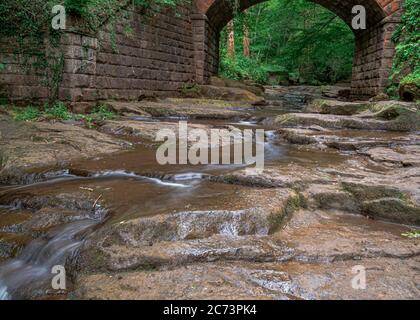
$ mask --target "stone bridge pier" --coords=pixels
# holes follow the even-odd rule
[[[352,96],[356,98],[369,98],[383,92],[389,81],[389,76],[395,51],[394,45],[391,38],[396,26],[399,22],[402,11],[402,0],[312,0],[335,13],[351,27],[351,22],[353,18],[352,9],[355,5],[362,5],[366,8],[367,26],[366,30],[353,30],[355,37],[355,51],[351,84]],[[220,33],[223,28],[233,17],[233,1],[225,0],[195,0],[192,17],[195,70],[196,81],[201,84],[206,84],[212,75],[217,75],[219,62],[219,45]],[[241,11],[266,0],[237,0]]]

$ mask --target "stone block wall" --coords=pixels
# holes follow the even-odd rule
[[[395,53],[395,46],[391,39],[397,25],[397,21],[392,21],[388,22],[384,22],[365,32],[357,34],[356,39],[355,57],[353,64],[352,81],[351,85],[354,98],[368,98],[380,94],[390,83],[389,77],[393,62],[393,58]]]
[[[206,15],[200,14],[194,14],[192,17],[193,25],[194,56],[195,66],[195,81],[201,84],[206,83],[211,76],[218,73],[219,63],[219,45],[220,33],[209,21]]]
[[[352,86],[353,98],[368,98],[380,94],[390,83],[389,77],[392,66],[395,53],[395,46],[392,40],[392,36],[396,28],[400,22],[403,6],[403,0],[377,0],[385,15],[385,18],[375,25],[363,32],[356,34],[356,39],[355,58],[353,63]]]
[[[218,73],[219,61],[219,42],[221,29],[233,16],[232,2],[221,0],[193,0],[192,4],[187,2],[177,8],[137,10],[131,9],[118,22],[115,27],[104,28],[95,36],[69,30],[61,38],[61,51],[64,56],[64,68],[59,90],[59,98],[64,101],[93,103],[104,99],[135,100],[145,95],[174,95],[186,83],[196,82],[202,84],[208,83],[211,76]],[[388,78],[395,50],[391,38],[394,29],[399,22],[403,0],[366,0],[362,3],[368,8],[368,30],[356,33],[356,49],[353,69],[352,92],[353,98],[367,98],[383,92],[388,83]],[[6,63],[6,70],[0,70],[0,101],[6,97],[14,103],[23,103],[29,100],[42,102],[48,99],[50,92],[39,74],[25,70],[22,63],[22,57],[14,54],[15,44],[8,39],[0,39],[0,63]],[[352,6],[361,2],[356,0],[311,0],[328,8],[340,16],[348,23]],[[239,8],[243,10],[265,0],[239,0]]]
[[[186,4],[177,8],[157,9],[150,9],[146,11],[132,10],[126,13],[121,21],[113,27],[107,27],[94,36],[68,30],[61,38],[61,50],[64,55],[64,70],[59,92],[59,99],[74,102],[92,102],[106,99],[135,100],[144,95],[158,94],[172,94],[180,89],[184,84],[195,80],[194,49],[190,5]],[[30,101],[45,101],[48,97],[48,90],[40,76],[25,72],[20,57],[13,54],[14,44],[5,39],[0,44],[0,62],[5,61],[7,69],[0,72],[0,95],[7,96],[10,101],[17,103]]]
[[[5,66],[5,70],[0,70],[0,101],[13,99],[14,101],[18,101],[26,99],[37,100],[42,100],[48,98],[48,90],[43,84],[42,78],[26,68],[23,67],[23,63],[27,59],[15,52],[15,44],[9,41],[9,39],[0,39],[0,62]],[[35,63],[35,58],[30,58],[27,63]]]
[[[133,100],[144,94],[159,94],[177,91],[183,84],[193,81],[195,77],[193,37],[192,32],[192,23],[190,17],[190,7],[179,7],[175,9],[168,9],[161,12],[157,11],[150,11],[145,15],[135,12],[131,12],[130,25],[131,29],[130,36],[125,35],[124,24],[117,25],[115,40],[109,31],[102,31],[99,37],[103,44],[96,52],[96,78],[95,85],[99,99],[112,99]]]

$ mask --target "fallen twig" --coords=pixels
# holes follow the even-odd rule
[[[94,190],[94,189],[86,187],[78,187],[82,190],[89,191],[89,192],[93,192]]]
[[[98,202],[102,197],[102,193],[95,201],[92,208],[95,209]]]

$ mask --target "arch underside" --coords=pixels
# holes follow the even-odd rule
[[[362,4],[365,6],[367,15],[367,23],[368,27],[376,24],[386,17],[385,13],[383,10],[375,0],[367,0],[363,1],[357,0],[310,0],[310,1],[318,4],[333,12],[349,25],[351,25],[352,15],[352,9],[354,5]],[[217,30],[221,30],[234,16],[233,1],[227,0],[215,0],[207,9],[205,13],[208,19]],[[257,4],[268,1],[270,0],[240,0],[238,4],[238,10],[243,11]]]
[[[353,64],[352,85],[352,93],[353,97],[367,98],[383,92],[389,81],[388,77],[392,66],[392,60],[395,50],[391,38],[393,32],[399,21],[399,13],[401,9],[401,0],[310,0],[324,7],[337,15],[350,26],[353,17],[352,8],[356,5],[362,5],[366,8],[367,30],[355,31],[355,55]],[[195,5],[197,16],[193,22],[195,42],[196,77],[197,83],[207,83],[210,77],[218,73],[219,57],[219,44],[220,32],[223,28],[234,16],[234,2],[238,1],[236,10],[243,11],[257,4],[268,1],[268,0],[196,0]],[[394,16],[396,12],[397,19],[386,19]]]

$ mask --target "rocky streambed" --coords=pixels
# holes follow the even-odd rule
[[[420,299],[420,240],[413,237],[420,226],[419,109],[418,105],[395,102],[351,102],[328,99],[315,89],[299,87],[294,94],[291,88],[267,88],[266,101],[239,102],[202,99],[171,99],[130,103],[106,102],[120,117],[99,123],[96,129],[86,129],[76,122],[15,123],[6,115],[1,116],[0,257],[0,297],[4,299],[56,298],[61,299],[401,299]],[[176,128],[180,119],[189,121],[191,127],[207,130],[214,128],[265,128],[265,171],[251,175],[245,166],[187,165],[161,166],[156,163],[155,133],[161,128]],[[64,264],[67,275],[67,289],[59,291],[51,288],[51,267]],[[366,270],[366,289],[353,289],[354,268],[361,266]]]

